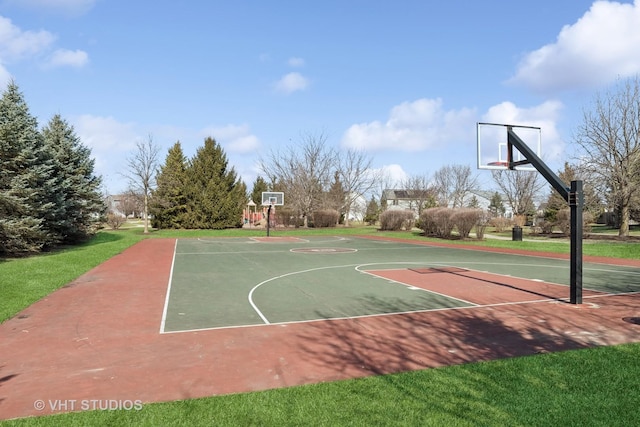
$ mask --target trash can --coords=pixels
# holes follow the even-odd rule
[[[522,227],[518,226],[514,226],[512,230],[512,241],[522,241]]]

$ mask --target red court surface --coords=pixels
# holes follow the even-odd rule
[[[640,316],[639,295],[592,296],[579,306],[556,301],[474,307],[348,319],[164,334],[159,332],[175,242],[171,239],[149,239],[139,243],[29,307],[0,326],[0,420],[53,413],[52,401],[106,400],[156,402],[260,390],[548,352],[640,341],[640,326],[622,319]]]
[[[432,292],[448,296],[478,305],[484,305],[508,303],[566,299],[568,287],[554,284],[458,268],[426,268],[422,269],[368,270],[367,273]],[[583,290],[583,297],[597,295],[597,292]]]

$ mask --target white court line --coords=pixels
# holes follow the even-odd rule
[[[272,254],[273,253],[288,253],[291,251],[287,250],[270,251],[266,252],[263,250],[257,250],[253,251],[239,251],[217,252],[181,252],[176,255],[225,255],[248,254],[261,254],[268,253]]]
[[[283,239],[281,240],[275,240],[266,242],[258,239],[264,239],[264,236],[255,236],[253,237],[248,237],[255,243],[281,244],[288,243],[292,244],[299,243],[309,243],[310,240],[297,237],[282,237],[284,236],[273,237],[277,239]],[[289,238],[295,239],[297,240],[284,240]]]
[[[215,252],[183,252],[177,254],[179,255],[222,255],[229,254],[233,255],[236,254],[267,253],[288,253],[295,249],[296,250],[301,249],[301,246],[296,248],[292,248],[285,250],[279,250],[267,251],[263,250],[241,251]],[[356,250],[359,252],[366,251],[379,251],[381,248],[361,248]],[[387,250],[397,250],[414,249],[412,248],[397,248],[393,249],[391,248]],[[320,242],[323,243],[331,243],[329,242]],[[351,252],[343,252],[346,253],[353,253]]]
[[[199,242],[209,244],[253,244],[258,242],[250,240],[252,238],[246,237],[223,237],[201,238],[200,237],[196,239]]]
[[[271,324],[266,317],[256,305],[253,300],[253,292],[261,286],[267,283],[281,278],[313,271],[323,270],[335,268],[343,268],[356,266],[358,264],[349,264],[351,265],[334,266],[330,266],[320,267],[304,270],[287,273],[282,275],[270,278],[259,283],[251,289],[248,295],[248,299],[250,304],[254,310],[266,324]]]
[[[389,263],[371,263],[357,266],[355,270],[361,273],[367,274],[375,278],[381,279],[391,283],[395,283],[404,286],[408,288],[414,288],[417,290],[421,290],[428,293],[437,295],[448,298],[448,299],[457,300],[472,306],[477,306],[478,304],[445,294],[431,290],[413,286],[406,283],[391,279],[381,276],[377,275],[366,270],[362,270],[358,267],[365,266],[371,266],[385,264]],[[424,263],[417,263],[409,263],[414,264],[424,265]],[[398,270],[396,269],[384,269],[387,270]],[[410,264],[408,263],[401,263],[404,264]],[[385,271],[383,270],[377,270],[380,271]]]
[[[514,302],[495,303],[491,304],[456,307],[448,307],[419,310],[362,315],[304,320],[280,322],[264,324],[251,324],[201,328],[172,331],[165,332],[165,334],[171,334],[219,330],[256,327],[277,326],[281,327],[291,325],[321,322],[327,322],[339,320],[355,320],[364,318],[381,317],[399,315],[414,314],[445,311],[452,310],[470,310],[504,306],[533,304],[546,303],[564,303],[569,305],[568,299],[545,299],[541,300],[537,300]],[[640,291],[636,292],[629,292],[614,294],[602,294],[598,295],[584,296],[583,299],[591,299],[631,295],[640,294]]]
[[[174,250],[169,277],[167,289],[165,299],[164,307],[161,321],[160,330],[160,334],[163,334],[166,322],[166,318],[168,309],[172,280],[173,273],[177,248],[178,239],[176,239],[174,246]]]

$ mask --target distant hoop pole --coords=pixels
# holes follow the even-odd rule
[[[262,202],[262,206],[268,206],[267,215],[267,237],[271,236],[270,235],[270,227],[271,223],[270,219],[271,215],[272,207],[277,206],[284,206],[284,192],[262,192],[261,196]]]

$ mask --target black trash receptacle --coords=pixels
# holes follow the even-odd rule
[[[512,230],[512,241],[522,241],[522,227],[518,226],[514,226]]]

